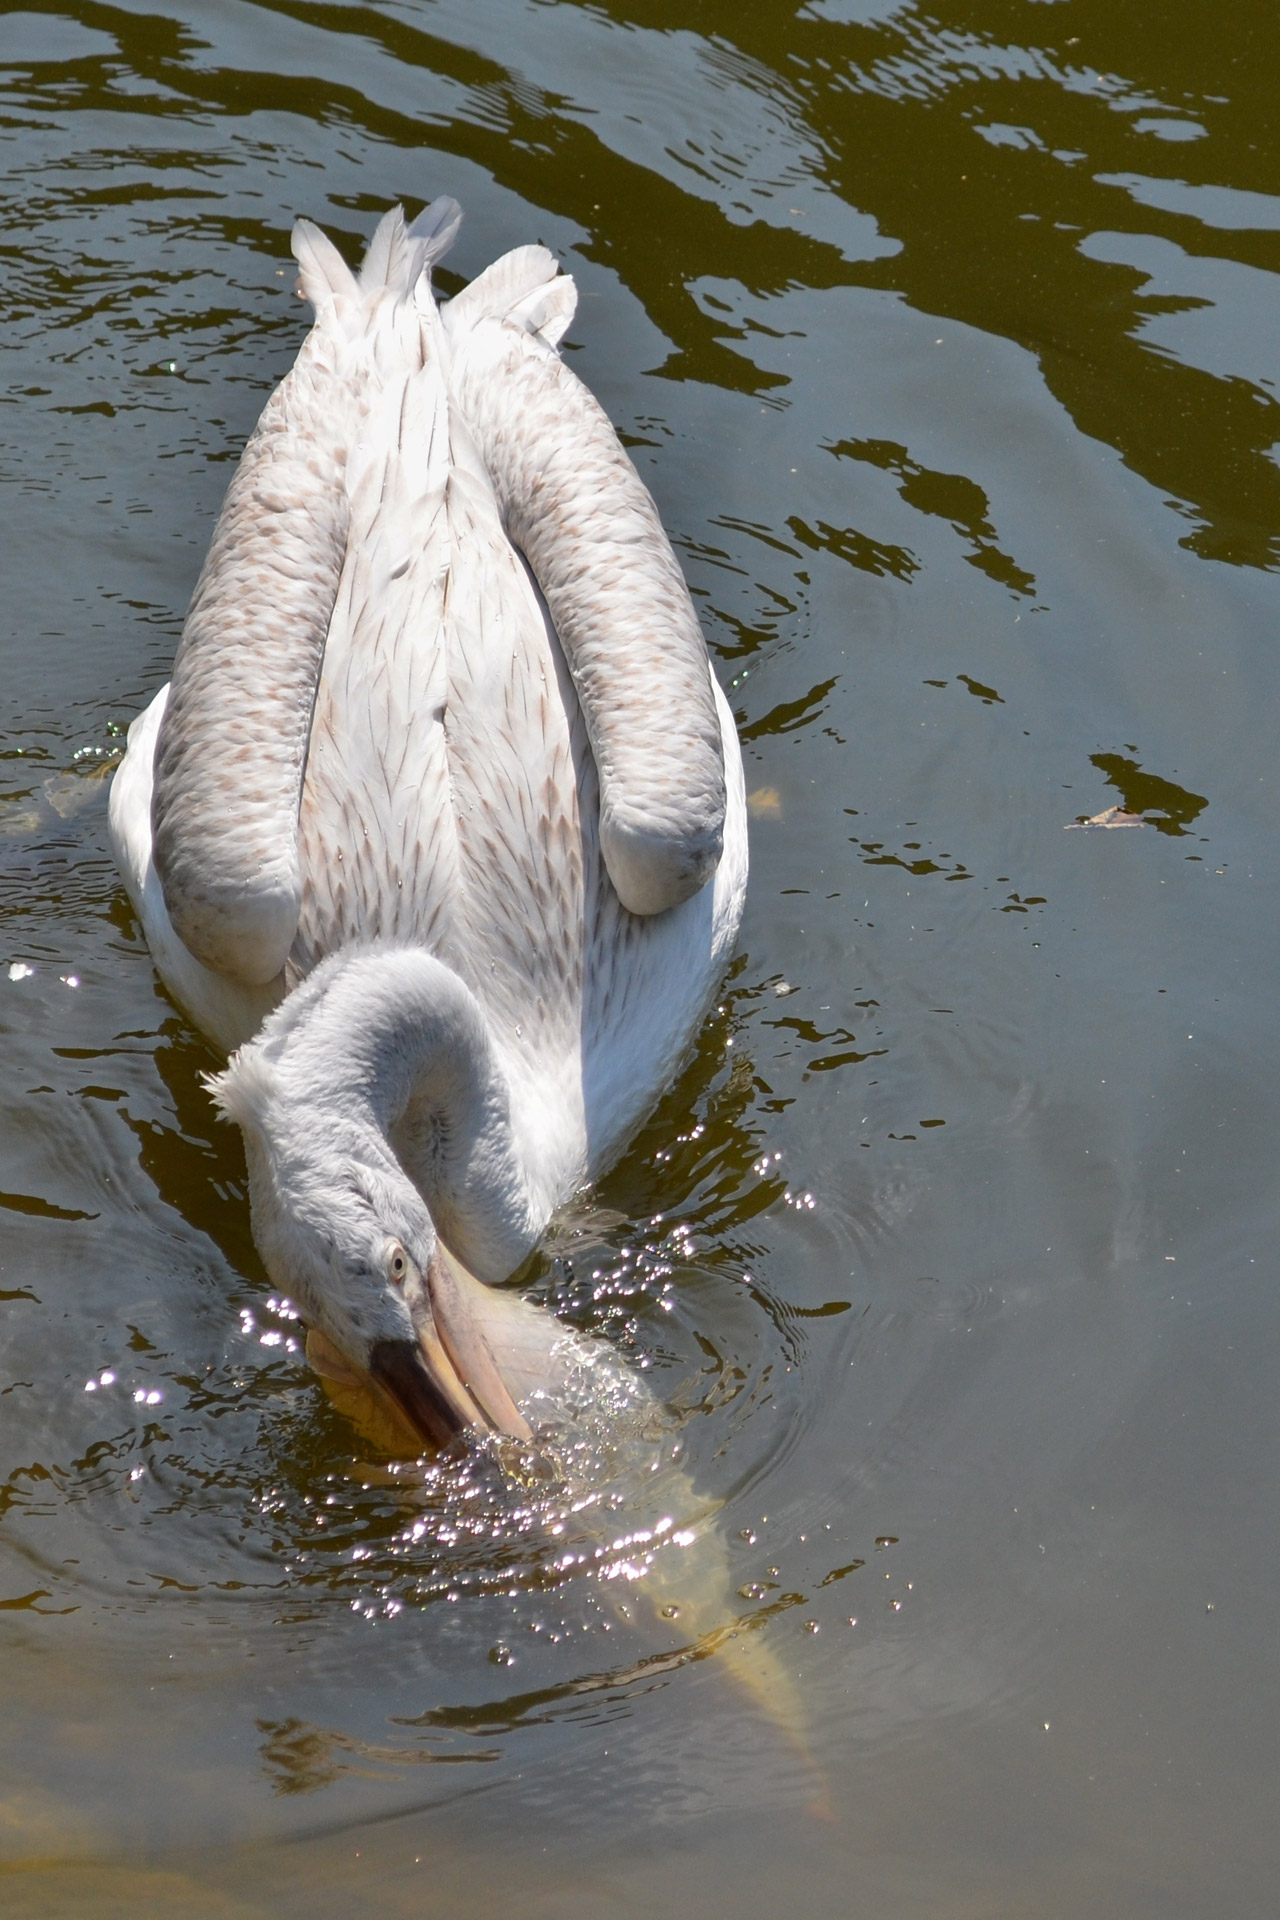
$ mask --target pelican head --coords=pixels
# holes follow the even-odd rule
[[[447,1216],[450,1180],[459,1154],[482,1194],[485,1175],[505,1168],[510,1156],[492,1137],[506,1118],[485,1079],[493,1075],[471,995],[448,969],[420,954],[391,952],[320,968],[208,1084],[223,1113],[240,1125],[245,1142],[254,1236],[272,1281],[295,1304],[309,1330],[307,1353],[316,1370],[339,1385],[370,1391],[423,1446],[438,1447],[464,1431],[529,1437],[494,1350],[490,1291],[443,1245],[425,1195],[406,1172],[389,1137],[413,1108],[414,1135],[431,1139],[429,1180]],[[513,1266],[530,1236],[526,1231],[505,1253]]]

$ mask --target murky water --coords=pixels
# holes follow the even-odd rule
[[[0,12],[1,601],[0,1602],[6,1705],[0,1753],[0,1899],[12,1915],[668,1914],[1254,1916],[1274,1902],[1278,1052],[1275,716],[1280,705],[1280,159],[1273,102],[1280,29],[1266,6],[718,1],[381,0],[364,4],[68,4]],[[414,1476],[376,1471],[306,1370],[251,1245],[241,1149],[200,1088],[213,1057],[161,993],[105,850],[105,781],[124,726],[164,679],[229,464],[303,333],[286,238],[295,212],[320,219],[354,251],[384,206],[446,191],[467,208],[456,275],[535,237],[557,249],[581,287],[574,360],[628,436],[680,550],[749,754],[754,873],[739,957],[690,1067],[627,1156],[528,1276],[658,1407],[620,1467],[603,1436],[572,1499],[503,1487],[483,1461]],[[601,1581],[661,1519],[698,1535],[660,1579]],[[1065,830],[1114,806],[1144,824]]]

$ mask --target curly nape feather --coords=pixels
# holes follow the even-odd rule
[[[202,1083],[209,1094],[222,1121],[262,1132],[266,1110],[274,1092],[274,1073],[271,1065],[263,1056],[260,1048],[250,1041],[232,1055],[226,1068],[216,1073],[202,1074]]]

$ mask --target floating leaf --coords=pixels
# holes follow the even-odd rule
[[[1091,817],[1080,817],[1066,824],[1066,830],[1081,830],[1099,828],[1145,827],[1148,823],[1142,815],[1128,812],[1119,806],[1113,806]]]

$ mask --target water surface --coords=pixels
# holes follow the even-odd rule
[[[1274,755],[1280,616],[1280,172],[1273,98],[1280,29],[1263,5],[765,0],[68,4],[0,11],[0,690],[0,1226],[0,1630],[6,1674],[0,1829],[6,1913],[100,1915],[594,1914],[1257,1915],[1272,1902],[1275,1761],[1277,942]],[[230,463],[304,333],[287,244],[295,213],[321,220],[353,256],[381,209],[449,191],[467,210],[445,291],[518,242],[544,240],[579,281],[572,354],[630,443],[680,552],[747,751],[754,877],[738,956],[688,1069],[617,1169],[526,1278],[656,1394],[671,1497],[714,1512],[715,1593],[697,1618],[613,1602],[538,1522],[525,1527],[481,1469],[419,1486],[379,1473],[307,1372],[251,1244],[241,1148],[200,1087],[214,1056],[161,992],[105,848],[105,782],[128,721],[164,681]],[[646,1518],[624,1475],[604,1529],[617,1539]],[[1065,830],[1115,806],[1144,824]]]

